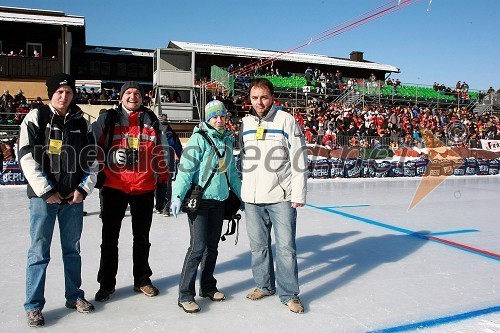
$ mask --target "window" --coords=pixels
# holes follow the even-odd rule
[[[118,62],[116,66],[116,75],[121,78],[126,77],[127,75],[127,64],[123,62]]]
[[[138,74],[138,64],[136,63],[128,63],[127,66],[127,76],[130,78],[137,78]]]
[[[162,88],[161,90],[160,88],[161,98],[160,96],[161,102],[168,103],[189,103],[191,102],[190,91],[188,90],[176,89],[166,89]]]
[[[91,76],[95,76],[99,77],[100,75],[100,61],[90,61],[89,65],[89,72]]]
[[[111,74],[111,66],[110,62],[101,62],[101,76],[109,77]]]
[[[86,75],[87,73],[87,63],[83,61],[82,61],[78,63],[77,68],[77,74],[80,75]]]
[[[148,66],[148,64],[143,64],[139,63],[138,66],[139,70],[138,71],[138,76],[143,79],[150,79],[151,75],[151,71]]]
[[[26,55],[32,57],[40,57],[43,55],[42,48],[42,43],[35,43],[27,42],[26,45]]]

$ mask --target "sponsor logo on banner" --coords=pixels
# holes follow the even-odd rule
[[[19,162],[12,162],[8,161],[10,162],[4,162],[4,167],[1,180],[1,184],[4,185],[20,185],[27,184],[27,183],[18,163]]]
[[[500,140],[489,140],[481,139],[480,142],[481,140],[482,149],[485,150],[495,152],[500,152]]]

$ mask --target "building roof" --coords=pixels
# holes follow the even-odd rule
[[[29,23],[52,25],[78,26],[85,27],[85,20],[83,16],[66,15],[64,12],[58,11],[43,10],[0,6],[0,21],[12,22]]]
[[[342,67],[346,67],[377,70],[389,72],[399,72],[399,69],[395,66],[365,61],[360,62],[347,59],[337,58],[322,55],[301,53],[292,52],[288,53],[280,51],[273,51],[263,50],[241,47],[227,46],[195,43],[176,41],[170,41],[168,48],[176,48],[208,54],[221,55],[225,55],[241,57],[270,58],[276,58],[279,60],[286,61],[328,65]]]
[[[154,53],[154,50],[140,49],[123,48],[115,47],[93,46],[88,46],[84,53],[101,54],[116,56],[118,55],[125,56],[134,56],[149,57],[153,57]]]

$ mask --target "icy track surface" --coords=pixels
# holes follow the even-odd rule
[[[179,276],[189,240],[186,214],[182,214],[177,218],[154,214],[152,227],[150,263],[153,271],[153,283],[161,290],[158,297],[149,298],[133,291],[131,226],[129,212],[123,222],[120,240],[120,261],[115,294],[106,303],[94,302],[94,295],[98,288],[96,278],[100,257],[101,221],[98,216],[99,203],[97,191],[87,198],[84,209],[90,214],[85,217],[81,246],[83,287],[87,297],[96,307],[95,313],[83,314],[65,308],[63,270],[57,227],[54,236],[46,283],[45,330],[55,333],[103,332],[354,332],[500,332],[500,176],[473,176],[469,177],[450,177],[411,210],[407,210],[419,184],[420,178],[392,179],[356,179],[310,180],[308,186],[308,206],[298,210],[297,240],[301,299],[307,311],[300,315],[290,312],[275,296],[252,302],[244,297],[254,286],[250,266],[251,259],[243,214],[239,232],[239,243],[235,245],[233,235],[220,244],[216,275],[219,289],[227,295],[227,300],[218,303],[196,297],[202,312],[195,314],[186,314],[176,305]],[[0,332],[35,332],[27,327],[24,310],[26,254],[30,243],[28,202],[25,186],[1,186],[0,191],[3,232],[0,236],[0,250],[2,254]]]

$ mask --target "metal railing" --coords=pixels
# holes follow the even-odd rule
[[[61,63],[59,59],[24,57],[11,57],[2,55],[0,58],[0,77],[49,77],[61,71]]]
[[[302,86],[285,88],[275,86],[275,95],[277,98],[279,94],[294,95],[295,105],[302,103],[305,98],[333,98],[333,103],[351,103],[364,105],[390,103],[395,104],[400,103],[416,105],[421,105],[441,107],[453,106],[462,107],[464,106],[471,109],[478,105],[486,104],[496,108],[500,108],[500,100],[497,93],[491,94],[485,97],[486,94],[474,89],[469,89],[467,100],[460,97],[453,88],[449,88],[445,91],[435,91],[432,86],[418,83],[401,83],[401,85],[396,87],[388,85],[383,81],[372,81],[367,79],[345,78],[342,84],[333,88],[324,88],[321,93],[317,92],[315,87],[316,81],[312,82],[313,88],[307,93],[302,92]],[[252,77],[240,77],[250,80]],[[346,84],[349,79],[352,84]]]

